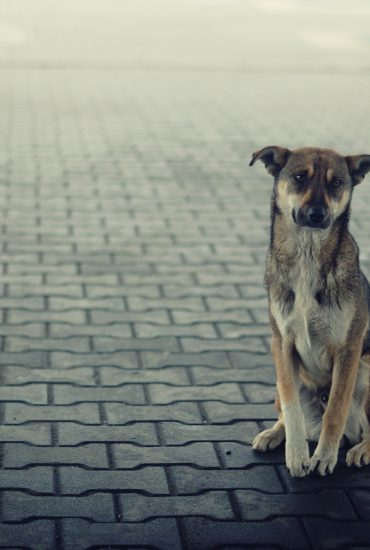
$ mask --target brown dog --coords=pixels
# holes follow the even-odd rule
[[[286,438],[286,464],[292,476],[303,476],[316,470],[322,475],[332,472],[336,464],[339,446],[344,434],[354,447],[347,452],[347,464],[359,466],[370,463],[370,395],[369,391],[370,339],[369,325],[370,299],[369,285],[359,266],[358,247],[348,229],[350,203],[354,186],[361,182],[370,168],[370,155],[343,156],[331,150],[315,148],[288,149],[271,146],[254,153],[250,165],[260,159],[275,181],[272,200],[271,238],[264,281],[268,290],[270,319],[272,330],[272,352],[276,367],[278,420],[272,428],[264,431],[255,438],[253,448],[259,451],[274,449]],[[307,438],[318,442],[314,455],[310,459]]]

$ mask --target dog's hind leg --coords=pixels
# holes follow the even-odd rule
[[[279,446],[285,439],[285,429],[282,417],[279,394],[277,393],[275,401],[275,406],[279,414],[279,418],[272,428],[263,431],[256,436],[254,440],[252,445],[254,450],[261,452],[272,450]]]

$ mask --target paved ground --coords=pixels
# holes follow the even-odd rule
[[[327,49],[320,29],[294,48],[286,43],[282,72],[268,64],[268,50],[252,52],[247,37],[235,34],[241,14],[248,21],[297,18],[294,2],[268,3],[239,2],[203,1],[198,4],[177,2],[158,16],[158,26],[173,15],[179,35],[168,24],[158,51],[152,47],[161,34],[149,24],[154,7],[147,1],[95,4],[31,2],[0,3],[6,14],[0,35],[0,107],[1,307],[0,547],[62,550],[124,548],[195,549],[252,547],[305,549],[370,548],[370,468],[349,471],[341,464],[330,478],[293,481],[284,467],[282,450],[260,457],[249,447],[255,434],[273,419],[274,374],[269,351],[269,331],[262,277],[268,233],[271,182],[261,167],[247,168],[251,152],[265,144],[330,146],[347,153],[369,152],[370,78],[363,69],[366,7],[357,1],[350,9],[337,2],[339,25],[347,21],[346,50],[339,64],[334,28]],[[356,189],[352,228],[361,246],[363,266],[370,276],[370,182]],[[210,47],[226,15],[231,20],[226,49]],[[308,74],[297,69],[295,55],[305,56]],[[204,54],[198,33],[189,34],[197,20],[203,33]],[[128,22],[133,21],[143,30],[140,42]],[[118,20],[131,35],[120,37]],[[181,28],[181,10],[189,10]],[[260,60],[261,72],[250,66]],[[255,24],[250,27],[257,45]],[[315,19],[315,10],[305,20]]]

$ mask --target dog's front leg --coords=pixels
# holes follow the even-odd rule
[[[286,444],[285,451],[287,467],[293,477],[301,477],[306,476],[309,462],[309,451],[306,434],[304,418],[300,403],[298,385],[299,365],[294,355],[294,343],[286,339],[282,339],[279,334],[274,333],[272,341],[272,350],[274,358],[277,376],[277,384],[286,435]]]
[[[318,444],[313,456],[310,460],[309,473],[316,471],[323,476],[329,473],[332,473],[337,462],[340,442],[344,432],[359,368],[362,345],[362,341],[357,339],[346,350],[342,349],[336,355],[334,362],[332,378],[332,384],[327,408],[323,416],[322,428]]]

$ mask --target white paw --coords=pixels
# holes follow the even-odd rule
[[[274,430],[272,427],[271,429],[267,429],[258,434],[255,438],[252,445],[253,449],[260,452],[264,452],[270,450],[272,450],[279,446],[283,441],[285,437],[285,433],[283,428],[279,430]]]
[[[316,472],[321,476],[333,473],[338,457],[338,448],[330,449],[326,448],[321,450],[316,449],[315,453],[311,458],[309,462],[309,466],[308,473],[310,474]]]
[[[286,444],[286,464],[292,477],[303,477],[307,475],[307,473],[309,462],[309,449],[307,441],[304,439],[297,441],[295,441],[293,445]]]
[[[370,440],[365,440],[356,445],[347,451],[346,462],[347,466],[351,466],[356,465],[354,466],[361,467],[370,464]]]

